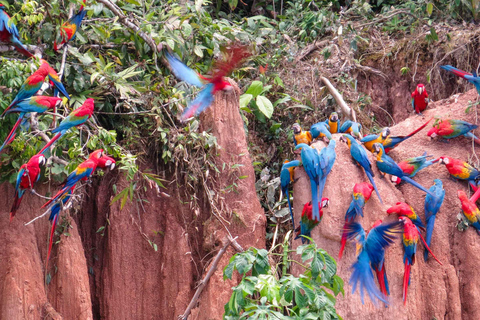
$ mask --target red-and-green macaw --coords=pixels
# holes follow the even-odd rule
[[[41,170],[40,166],[44,166],[46,162],[46,158],[42,155],[35,155],[25,164],[22,165],[17,175],[15,191],[14,200],[12,207],[10,211],[10,222],[11,222],[17,211],[21,203],[22,198],[25,190],[29,190],[33,189],[34,183],[38,181],[40,177],[40,172]]]
[[[73,111],[65,118],[61,121],[58,127],[52,130],[52,132],[57,134],[43,147],[39,153],[44,153],[51,145],[68,131],[71,127],[79,126],[83,124],[92,116],[94,108],[94,99],[90,98],[85,100],[82,106],[78,108]]]
[[[470,201],[464,191],[460,190],[458,190],[458,198],[460,199],[462,207],[462,211],[464,215],[467,219],[470,225],[472,225],[476,230],[479,235],[480,235],[480,212],[479,208],[475,205],[475,203]]]
[[[461,70],[454,67],[450,65],[444,65],[446,66],[441,66],[441,68],[454,74],[462,78],[466,79],[466,80],[474,85],[479,95],[480,95],[480,77],[477,76],[476,72],[470,73]]]
[[[310,145],[313,139],[312,134],[308,131],[303,131],[301,127],[298,123],[294,123],[292,127],[294,135],[294,145],[296,146],[299,144],[303,143],[309,145]]]
[[[290,183],[294,183],[294,168],[302,164],[299,160],[295,160],[291,161],[285,160],[285,161],[281,169],[280,175],[281,189],[283,194],[287,199],[288,204],[290,212],[293,228],[295,229],[294,217],[290,200],[289,187]]]
[[[333,133],[338,133],[341,131],[339,131],[341,126],[339,117],[337,113],[336,112],[332,112],[328,118],[325,122],[325,123],[329,125],[329,127],[330,133],[335,134]]]
[[[373,153],[374,152],[373,148],[373,144],[378,143],[383,143],[383,142],[390,134],[390,129],[388,128],[383,128],[379,135],[372,134],[364,137],[359,141],[364,145],[366,149]]]
[[[404,174],[411,178],[412,178],[421,170],[439,161],[439,159],[433,159],[427,160],[431,155],[426,156],[426,152],[421,156],[415,157],[407,159],[398,163],[398,165],[402,170]],[[398,185],[402,182],[401,178],[395,176],[391,176],[391,181]]]
[[[428,131],[427,135],[432,139],[438,136],[444,139],[449,139],[457,137],[462,135],[468,138],[472,138],[475,142],[475,143],[480,144],[480,139],[471,132],[470,131],[479,127],[475,124],[471,124],[465,121],[452,119],[445,119],[447,120],[442,120],[435,125]]]
[[[310,133],[313,139],[321,138],[322,139],[326,138],[328,141],[332,140],[332,134],[331,136],[329,125],[324,122],[320,122],[315,124],[310,127]]]
[[[412,106],[414,110],[417,114],[421,114],[421,112],[425,110],[428,105],[429,100],[427,91],[426,90],[424,85],[422,84],[418,84],[414,92],[411,93],[412,101],[411,99]]]
[[[428,194],[426,195],[424,207],[425,208],[426,224],[427,224],[425,241],[428,246],[430,246],[435,222],[436,215],[443,203],[445,195],[445,190],[444,190],[442,181],[439,179],[434,179],[434,184],[429,190],[436,196],[434,197]],[[428,252],[426,249],[424,252],[424,260],[427,261],[428,257]]]
[[[48,76],[56,88],[68,99],[70,98],[59,78],[58,74],[56,72],[45,60],[41,59],[41,65],[32,75],[27,78],[19,90],[16,96],[9,106],[2,114],[3,115],[8,112],[8,110],[21,101],[29,98],[35,95],[39,91],[43,84],[46,76]]]
[[[344,249],[347,241],[347,233],[345,232],[346,226],[349,223],[354,222],[359,215],[363,217],[363,209],[367,201],[369,200],[374,189],[370,183],[366,182],[356,183],[353,190],[352,200],[348,209],[345,215],[345,220],[344,231],[342,232],[341,247],[339,253],[339,259],[341,259],[343,254]]]
[[[301,236],[306,236],[311,237],[311,233],[314,227],[316,227],[320,222],[322,220],[323,214],[322,208],[328,207],[329,202],[329,198],[322,198],[321,202],[318,207],[320,219],[313,219],[313,206],[312,201],[305,204],[302,211],[301,220],[299,226],[295,229],[296,235],[295,239],[301,238],[302,243],[309,242],[309,240]]]
[[[191,103],[181,116],[182,121],[199,114],[207,108],[214,100],[215,93],[219,91],[230,91],[234,88],[224,78],[242,63],[250,54],[246,46],[236,44],[226,50],[227,58],[216,63],[212,77],[205,77],[192,70],[184,64],[178,59],[168,52],[164,53],[174,75],[181,80],[198,87],[203,88],[197,96],[195,100]]]
[[[406,175],[394,160],[386,154],[382,145],[376,142],[374,145],[375,152],[377,155],[376,163],[379,170],[384,173],[396,176],[412,185],[425,192],[430,193],[427,189]]]
[[[372,184],[380,202],[383,204],[383,202],[376,186],[373,178],[374,174],[372,170],[371,165],[366,152],[358,142],[349,134],[344,134],[340,139],[341,141],[346,142],[350,150],[351,155],[354,160],[363,168],[371,184]]]
[[[469,164],[461,160],[445,156],[439,157],[439,163],[444,164],[450,174],[457,179],[462,180],[472,181],[476,181],[480,180],[480,171],[475,168]]]
[[[9,15],[5,11],[5,6],[0,3],[0,41],[6,43],[13,45],[17,51],[29,58],[33,56],[22,43],[20,40],[20,36],[18,30],[16,26],[12,21]]]
[[[335,149],[336,145],[336,141],[332,139],[329,143],[327,147],[322,149],[319,153],[319,165],[318,169],[319,169],[320,178],[318,190],[318,198],[322,198],[325,185],[328,174],[330,173],[333,167],[336,157]]]
[[[357,260],[352,266],[353,270],[349,282],[352,286],[352,295],[355,291],[358,283],[362,303],[364,303],[364,291],[366,290],[373,303],[376,304],[377,299],[385,303],[388,303],[386,295],[389,293],[388,286],[384,263],[385,249],[392,244],[395,237],[395,233],[401,232],[402,222],[396,221],[389,223],[384,223],[380,220],[378,220],[367,235],[360,223],[356,222],[351,222],[346,225],[345,230],[348,240],[357,242]],[[376,287],[373,273],[371,267],[375,269],[381,290]]]
[[[301,149],[301,158],[303,167],[308,176],[310,180],[311,188],[311,192],[313,211],[313,219],[320,221],[318,198],[318,193],[320,181],[322,174],[319,168],[319,154],[317,150],[307,145],[308,144],[301,143],[296,146],[295,150]]]
[[[384,148],[386,153],[387,153],[392,150],[400,143],[411,137],[422,130],[424,128],[428,125],[428,124],[433,118],[431,118],[421,126],[409,134],[405,136],[393,136],[389,135],[383,140],[382,144]]]
[[[20,125],[24,119],[30,112],[43,113],[52,108],[54,113],[56,108],[62,103],[62,98],[43,96],[34,96],[21,101],[15,105],[4,112],[5,115],[11,113],[16,112],[20,113],[18,119],[2,145],[0,148],[0,153],[4,147],[10,143],[17,129]]]
[[[62,184],[62,189],[58,191],[56,195],[50,200],[43,205],[42,208],[49,206],[52,202],[54,203],[58,202],[63,195],[67,193],[69,189],[81,180],[86,180],[91,177],[99,163],[99,159],[103,157],[103,149],[98,149],[93,152],[89,155],[88,159],[78,165],[75,170],[71,172],[64,182]]]
[[[354,137],[360,139],[362,139],[360,131],[362,126],[361,125],[361,124],[350,120],[346,120],[341,126],[339,130],[341,134],[342,133],[346,133],[349,134]]]
[[[80,28],[83,20],[86,14],[86,10],[84,9],[84,5],[82,5],[79,10],[75,15],[65,22],[64,22],[60,28],[60,33],[59,37],[62,41],[57,45],[56,39],[54,42],[54,50],[56,51],[62,48],[64,44],[66,44],[70,41],[75,39],[76,33]],[[83,3],[84,4],[87,2],[84,0]]]

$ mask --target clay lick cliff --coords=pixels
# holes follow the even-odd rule
[[[385,265],[390,285],[389,307],[384,307],[381,303],[375,307],[365,292],[365,304],[362,304],[358,290],[352,295],[352,287],[348,283],[352,272],[351,267],[356,259],[355,245],[347,244],[343,258],[338,261],[338,274],[345,280],[345,297],[338,296],[336,307],[338,314],[347,319],[480,319],[480,311],[472,303],[480,293],[480,283],[477,276],[477,266],[480,262],[477,253],[480,248],[480,238],[473,226],[462,232],[457,228],[461,211],[461,204],[456,190],[464,190],[470,197],[472,193],[465,181],[452,179],[444,164],[434,164],[418,173],[413,179],[428,189],[432,186],[434,179],[441,179],[446,192],[445,199],[436,219],[431,245],[432,250],[443,265],[439,265],[431,256],[426,263],[423,258],[423,245],[419,243],[416,262],[411,268],[410,283],[407,302],[405,306],[402,299],[404,270],[403,255],[404,250],[401,241],[402,234],[398,234],[394,244],[386,250]],[[337,142],[336,151],[337,157],[332,170],[327,180],[323,196],[331,199],[328,208],[323,208],[323,219],[313,232],[312,237],[318,246],[325,249],[333,257],[338,258],[345,213],[351,201],[354,183],[368,181],[364,171],[353,163],[348,147],[338,141],[341,134],[334,134],[334,138]],[[375,164],[375,156],[368,152],[375,176],[375,181],[384,202],[383,206],[374,192],[364,208],[364,217],[358,220],[366,230],[370,229],[376,220],[391,221],[398,219],[396,215],[388,216],[387,209],[399,202],[407,202],[425,222],[424,205],[425,193],[409,184],[403,183],[398,187],[393,185],[389,176],[383,179]],[[478,162],[479,146],[463,136],[445,142],[431,141],[426,132],[435,124],[433,120],[427,127],[388,153],[397,162],[426,153],[434,158],[449,156],[466,161]],[[476,110],[466,113],[467,105],[478,98],[478,93],[473,89],[464,94],[455,95],[447,99],[430,104],[428,109],[423,112],[423,116],[413,115],[390,128],[392,135],[405,135],[422,125],[427,120],[432,117],[459,119],[473,123],[477,122]],[[304,204],[311,200],[310,181],[303,168],[295,168],[295,178],[300,178],[294,185],[294,213],[296,221],[300,221],[301,212]],[[317,142],[312,145],[319,150],[325,146],[324,142]],[[302,244],[298,239],[292,246],[296,247]],[[477,128],[475,135],[480,133]]]

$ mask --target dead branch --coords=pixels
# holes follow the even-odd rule
[[[305,48],[304,48],[300,54],[295,60],[297,62],[303,59],[314,51],[323,47],[330,42],[328,41],[330,40],[324,40],[317,43],[315,41],[314,43],[309,45]]]
[[[362,70],[362,71],[374,74],[383,78],[386,80],[388,80],[388,76],[386,74],[379,70],[371,67],[361,65],[357,63],[356,62],[355,67],[358,69]]]
[[[342,113],[348,118],[356,122],[356,115],[354,110],[347,105],[342,96],[331,83],[328,79],[322,76],[321,79],[322,81],[328,89],[330,93],[334,98],[335,100],[342,110]]]
[[[226,251],[229,245],[232,245],[237,251],[242,252],[243,250],[240,245],[236,241],[237,237],[233,238],[228,235],[226,241],[222,248],[217,254],[211,266],[204,279],[200,283],[190,303],[184,313],[184,314],[179,316],[178,319],[187,320],[190,314],[191,310],[195,307],[200,296],[203,290],[207,285],[209,280],[216,270],[220,261],[222,257]]]

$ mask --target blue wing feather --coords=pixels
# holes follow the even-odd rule
[[[199,87],[203,87],[204,83],[200,77],[199,77],[198,73],[193,70],[180,61],[180,60],[168,52],[166,52],[165,55],[170,65],[171,69],[175,76],[181,80],[186,82],[191,85]]]

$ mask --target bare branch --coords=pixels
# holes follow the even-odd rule
[[[328,89],[330,93],[334,98],[335,100],[342,110],[342,113],[348,118],[356,122],[356,115],[354,110],[347,105],[342,96],[331,83],[328,79],[322,76],[321,79],[325,85]]]

